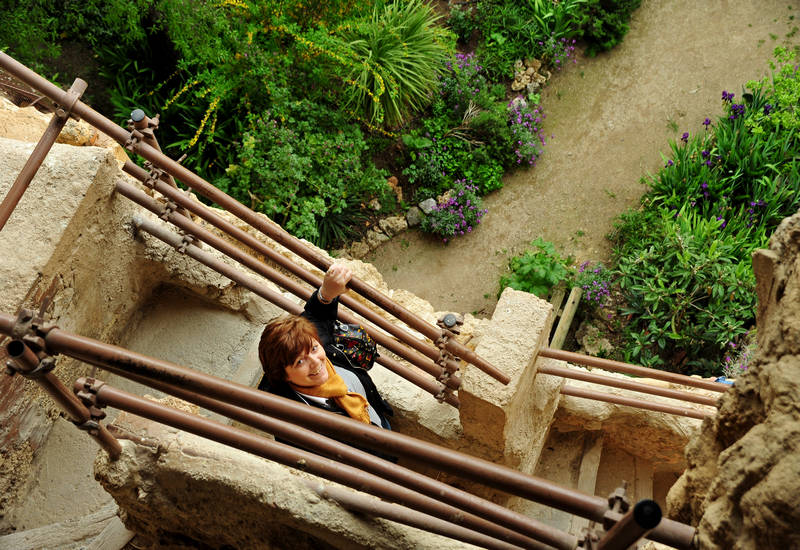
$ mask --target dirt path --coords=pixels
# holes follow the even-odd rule
[[[721,112],[721,92],[728,89],[740,96],[743,83],[766,74],[771,53],[795,24],[800,25],[800,3],[796,0],[711,0],[703,3],[692,0],[645,0],[634,16],[624,43],[611,52],[593,59],[583,59],[555,77],[544,92],[542,102],[547,115],[545,131],[552,135],[535,169],[507,175],[504,188],[484,200],[489,212],[479,230],[446,246],[412,230],[385,244],[366,258],[380,270],[390,287],[406,289],[430,301],[436,309],[492,315],[500,276],[505,271],[509,257],[522,251],[538,236],[554,243],[562,253],[572,255],[578,260],[607,260],[611,248],[604,236],[613,228],[613,218],[636,203],[646,188],[639,180],[644,173],[656,171],[663,163],[660,152],[669,153],[668,139],[677,139],[683,131],[703,132],[702,120],[707,116],[714,120]],[[677,124],[677,131],[670,128],[670,120]]]

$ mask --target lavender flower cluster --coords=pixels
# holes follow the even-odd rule
[[[516,157],[516,162],[519,166],[524,162],[531,166],[535,165],[536,160],[542,153],[542,147],[546,144],[545,135],[540,126],[542,121],[545,116],[540,106],[536,105],[532,108],[519,96],[510,101],[507,105],[509,112],[509,122],[514,143],[514,153]]]
[[[479,188],[466,180],[462,179],[454,181],[454,188],[449,197],[443,202],[436,205],[423,222],[423,230],[442,236],[442,242],[447,243],[449,239],[471,233],[474,227],[481,223],[483,217],[489,210],[482,207],[482,202],[477,194]]]
[[[591,306],[603,308],[606,301],[610,296],[610,273],[598,262],[593,269],[589,269],[590,261],[585,261],[579,265],[577,279],[578,283],[584,292],[583,297]]]
[[[445,61],[445,71],[440,77],[440,94],[446,103],[456,111],[460,113],[466,109],[470,100],[474,99],[485,85],[485,80],[482,74],[483,68],[473,53],[463,54],[458,53],[453,60]]]
[[[553,35],[545,41],[539,41],[538,45],[543,48],[543,58],[550,59],[552,67],[559,71],[571,58],[573,63],[577,63],[577,59],[575,55],[575,49],[576,39],[570,40],[566,38],[556,39]]]
[[[747,372],[751,360],[755,351],[755,345],[751,339],[739,345],[734,342],[728,342],[729,351],[724,358],[724,363],[722,369],[723,375],[727,378],[735,379]],[[749,337],[749,333],[745,333],[745,338]]]

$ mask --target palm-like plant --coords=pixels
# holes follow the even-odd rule
[[[349,86],[346,91],[347,107],[371,124],[382,124],[387,127],[398,127],[410,113],[417,112],[428,105],[437,84],[443,61],[450,52],[453,40],[446,30],[435,25],[440,16],[436,15],[431,7],[420,0],[402,1],[396,0],[386,4],[379,3],[368,20],[344,27],[338,35],[353,61],[345,70],[344,79]]]

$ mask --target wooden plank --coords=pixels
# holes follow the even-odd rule
[[[116,514],[108,523],[101,533],[94,539],[90,545],[86,547],[86,550],[122,550],[135,535],[135,532],[128,530]]]
[[[579,472],[579,476],[577,489],[585,494],[594,495],[597,481],[597,476],[599,469],[603,446],[604,437],[602,432],[589,432],[586,437]],[[571,527],[569,531],[576,536],[581,536],[583,528],[588,528],[590,520],[576,515],[572,517]]]
[[[582,291],[581,287],[575,286],[571,290],[566,304],[549,347],[553,349],[561,349],[581,299]]]
[[[553,289],[549,301],[553,305],[554,317],[555,319],[561,315],[561,306],[563,301],[566,294],[565,290],[563,285],[560,285]]]
[[[101,533],[111,519],[116,518],[117,504],[112,501],[100,510],[86,516],[69,520],[0,537],[0,550],[37,550],[49,548],[65,548],[91,537],[94,537]]]

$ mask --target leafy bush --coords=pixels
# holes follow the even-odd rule
[[[705,372],[718,363],[719,352],[725,344],[745,333],[753,319],[755,281],[750,267],[749,253],[754,247],[738,236],[720,233],[721,221],[704,218],[697,213],[683,209],[677,215],[662,211],[660,222],[641,233],[638,253],[620,257],[617,267],[620,274],[619,283],[628,304],[624,313],[632,314],[632,320],[626,328],[628,343],[624,359],[641,364],[691,372]]]
[[[752,84],[737,103],[735,93],[722,92],[724,115],[714,123],[706,117],[703,132],[694,136],[684,133],[679,142],[671,144],[672,156],[655,176],[650,177],[651,190],[645,197],[641,211],[624,215],[615,235],[617,267],[631,320],[625,331],[630,341],[624,353],[628,361],[706,375],[714,374],[732,341],[737,343],[753,322],[755,301],[750,252],[764,246],[780,220],[800,209],[800,144],[796,131],[797,107],[792,98],[800,89],[800,77],[793,65],[793,56],[782,49],[775,52],[781,65],[772,77]]]
[[[226,177],[215,183],[253,208],[270,216],[295,235],[327,246],[349,235],[348,231],[360,206],[374,196],[383,196],[387,190],[385,173],[375,169],[367,155],[366,143],[360,130],[340,117],[325,121],[331,114],[315,104],[306,101],[293,104],[290,118],[283,121],[270,116],[253,118],[243,138],[237,164],[229,166]]]
[[[587,44],[587,54],[591,56],[603,51],[609,50],[621,42],[624,36],[629,30],[629,23],[632,13],[641,5],[641,0],[588,0],[584,8],[587,17],[583,37]]]
[[[545,299],[553,286],[572,277],[571,258],[563,258],[557,253],[553,244],[538,238],[530,243],[533,248],[518,256],[512,258],[509,262],[510,274],[501,277],[499,294],[507,287],[532,293]]]
[[[477,27],[475,12],[472,6],[463,6],[453,5],[450,10],[447,20],[447,24],[452,31],[456,35],[459,42],[466,43],[470,38],[473,32]]]
[[[586,16],[583,10],[586,0],[563,0],[556,2],[549,0],[531,0],[527,2],[519,2],[508,0],[483,0],[478,5],[478,19],[484,42],[478,47],[478,53],[493,77],[513,77],[513,63],[518,59],[525,59],[532,56],[541,58],[546,51],[545,42],[548,38],[558,42],[563,38],[570,39],[580,37]]]
[[[477,187],[464,180],[457,180],[445,198],[423,219],[422,226],[423,231],[434,234],[441,237],[443,242],[447,243],[450,239],[471,233],[481,222],[482,217],[489,211],[483,208],[482,203],[476,192]]]

